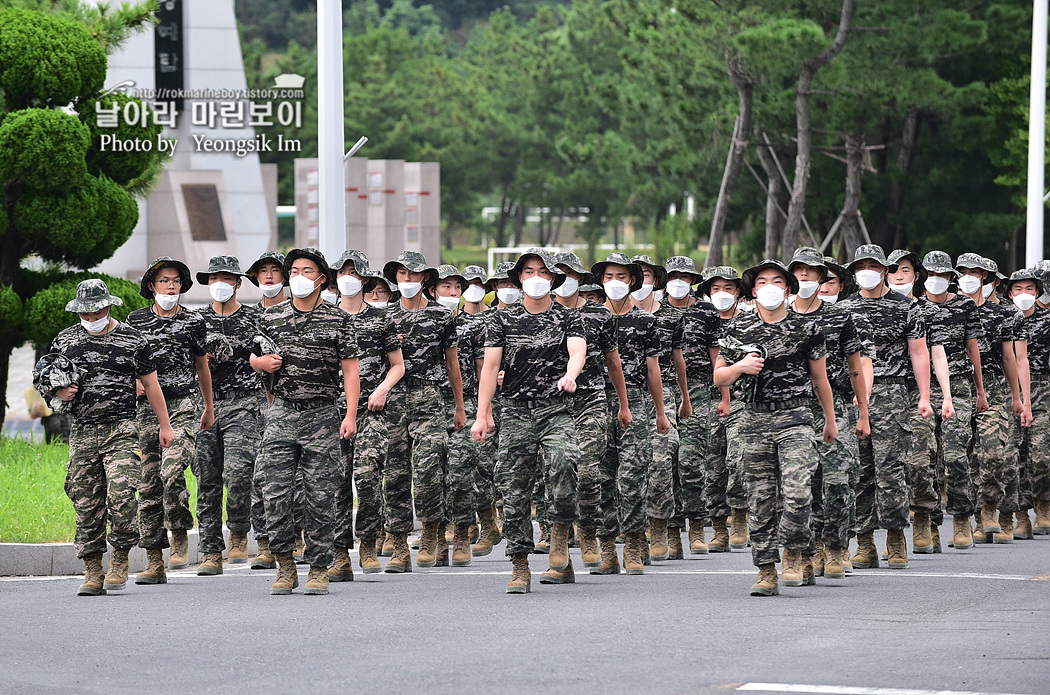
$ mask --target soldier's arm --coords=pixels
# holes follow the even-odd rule
[[[867,372],[871,367],[870,358],[865,358],[861,352],[847,354],[847,365],[849,372],[849,377],[855,396],[856,404],[862,416],[867,420],[871,384]]]
[[[942,392],[942,417],[950,417],[954,416],[954,409],[952,401],[950,386],[950,375],[945,351],[943,345],[934,345],[929,349],[931,355],[933,366],[933,370]],[[915,377],[918,379],[918,372]],[[921,388],[920,390],[920,400],[921,398]]]
[[[670,423],[668,418],[664,409],[663,398],[662,381],[658,356],[646,356],[647,376],[647,383],[649,391],[653,399],[656,411],[657,421],[657,432],[664,435],[670,428]]]
[[[976,338],[967,338],[965,342],[966,351],[975,371],[973,377],[977,392],[976,413],[985,412],[988,408],[988,404],[983,382],[983,377],[978,342]]]
[[[908,348],[914,374],[919,392],[919,398],[918,411],[923,418],[929,417],[933,412],[929,402],[930,394],[930,352],[924,337],[908,339]],[[940,351],[943,359],[943,347]],[[944,366],[946,372],[946,362]]]
[[[195,356],[195,366],[199,381],[200,388],[204,402],[204,411],[200,423],[200,430],[205,430],[211,427],[215,423],[211,373],[207,355],[203,356]]]
[[[626,429],[633,420],[633,416],[630,412],[623,369],[618,350],[614,350],[604,354],[609,377],[616,392],[619,404],[618,421],[622,430]]]
[[[464,406],[462,383],[462,375],[460,369],[458,355],[458,348],[454,346],[444,350],[446,367],[455,402],[455,411],[453,423],[454,430],[458,431],[466,425],[465,404]]]
[[[838,436],[838,431],[833,397],[826,370],[826,357],[822,357],[816,360],[808,359],[808,370],[825,419],[823,438],[825,442],[831,442],[836,440]]]
[[[169,448],[174,441],[175,435],[171,426],[165,400],[157,379],[157,373],[155,371],[144,375],[139,376],[138,380],[144,389],[147,399],[155,413],[160,427],[160,434],[159,438],[162,448]]]
[[[382,410],[385,405],[387,396],[392,389],[400,380],[404,376],[405,370],[402,352],[398,349],[387,353],[389,367],[386,376],[369,397],[368,402],[368,410],[375,412]]]
[[[340,425],[340,438],[348,439],[354,436],[357,430],[356,421],[357,405],[359,401],[360,391],[359,368],[357,356],[346,359],[341,359],[340,363],[343,379],[343,386],[347,404],[347,414]]]
[[[494,425],[491,414],[491,402],[496,390],[496,382],[502,358],[503,347],[486,347],[483,366],[479,381],[478,409],[476,415],[476,421],[471,430],[472,438],[478,441],[482,441],[487,433],[491,431]]]
[[[1003,366],[1003,371],[1011,392],[1011,409],[1014,416],[1020,417],[1024,409],[1019,389],[1019,380],[1017,362],[1014,351],[1013,341],[1004,341],[1001,343]]]
[[[689,387],[687,377],[687,369],[682,351],[681,349],[672,349],[672,359],[676,373],[676,380],[682,396],[678,414],[679,418],[686,419],[692,415],[692,408],[689,396]]]
[[[1021,417],[1022,426],[1027,427],[1031,426],[1032,418],[1030,383],[1030,366],[1027,354],[1027,340],[1016,340],[1013,342],[1017,366],[1018,378],[1021,394],[1022,401],[1024,406],[1024,412]]]

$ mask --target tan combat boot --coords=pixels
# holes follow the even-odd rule
[[[167,583],[166,575],[163,558],[163,551],[160,549],[147,549],[147,567],[136,575],[135,583],[140,585],[163,584]]]
[[[231,564],[242,564],[248,561],[248,538],[246,534],[235,534],[231,533],[229,540],[229,547],[227,555],[227,561]]]
[[[814,576],[823,576],[824,569],[826,561],[826,548],[821,538],[816,538],[816,544],[817,548],[815,553],[810,556],[807,561],[812,563]]]
[[[352,582],[354,578],[350,556],[347,548],[338,546],[333,548],[333,562],[327,573],[329,581],[334,582]]]
[[[273,569],[276,565],[276,559],[269,548],[268,537],[263,536],[257,538],[258,552],[251,562],[251,569]]]
[[[85,581],[78,587],[78,595],[83,596],[92,596],[103,595],[107,593],[104,587],[106,575],[102,568],[102,553],[97,553],[84,558],[85,566]]]
[[[875,545],[873,532],[869,532],[862,534],[858,534],[857,538],[858,548],[856,553],[851,559],[852,567],[856,569],[875,569],[879,567],[879,556]]]
[[[417,554],[416,561],[417,566],[422,567],[432,567],[436,566],[438,557],[438,535],[441,530],[441,524],[437,522],[424,523],[422,532],[420,536],[420,546]]]
[[[383,568],[378,559],[377,554],[377,548],[378,540],[373,538],[371,539],[361,539],[360,543],[359,558],[360,567],[364,573],[376,573],[381,572]]]
[[[561,572],[567,568],[570,560],[569,556],[568,541],[571,528],[570,524],[554,523],[552,527],[551,540],[549,552],[549,564],[552,569]]]
[[[847,551],[841,548],[835,548],[827,547],[825,551],[826,555],[826,559],[824,567],[824,577],[828,579],[842,579],[845,575],[845,568],[843,561]]]
[[[469,544],[472,545],[477,542],[480,536],[479,527],[477,523],[471,523],[468,527],[468,536]]]
[[[129,571],[129,548],[122,549],[114,548],[111,555],[108,573],[105,575],[103,587],[106,590],[125,590]]]
[[[997,502],[982,501],[980,525],[984,533],[989,534],[1001,533],[1002,529],[997,520],[998,512]]]
[[[470,543],[470,526],[462,526],[456,525],[453,540],[453,551],[451,565],[457,567],[468,566],[471,564],[472,554]]]
[[[489,508],[478,513],[481,522],[481,526],[478,539],[472,549],[472,556],[477,557],[486,556],[491,553],[493,547],[502,541],[500,530],[496,522],[496,508]]]
[[[785,548],[783,556],[780,580],[785,586],[797,587],[802,585],[803,579],[802,553],[799,551]]]
[[[289,552],[276,554],[276,558],[278,565],[278,571],[277,576],[271,587],[270,595],[289,595],[299,585],[296,564],[293,553]]]
[[[293,553],[293,558],[297,564],[307,564],[304,558],[305,550],[304,529],[297,529],[295,533],[295,545]]]
[[[953,526],[954,532],[953,539],[953,543],[956,550],[963,550],[972,548],[974,545],[974,540],[972,530],[970,526],[970,516],[957,516],[953,518]]]
[[[394,539],[393,534],[388,533],[384,533],[382,539],[382,543],[377,553],[381,557],[392,557],[394,550]]]
[[[1034,534],[1028,508],[1019,510],[1016,514],[1016,518],[1013,535],[1015,540],[1033,540]]]
[[[599,575],[616,574],[620,574],[620,566],[616,549],[616,535],[599,537],[600,547],[600,565],[590,569],[590,574]]]
[[[565,569],[561,570],[556,570],[552,567],[542,573],[539,581],[542,584],[570,584],[575,583],[575,576],[571,558]]]
[[[198,567],[197,576],[213,576],[223,574],[223,559],[221,553],[204,553],[204,559]]]
[[[1013,532],[1013,513],[1000,511],[998,519],[1000,527],[1000,531],[994,534],[993,539],[993,544],[1012,544],[1014,539]]]
[[[768,563],[759,566],[759,574],[757,582],[750,588],[750,596],[770,596],[779,594],[778,579],[775,563]]]
[[[727,518],[712,518],[711,523],[713,531],[712,540],[708,543],[709,551],[713,553],[731,552],[731,538],[727,524]]]
[[[710,547],[705,541],[704,519],[688,519],[688,539],[690,547],[690,551],[691,555],[706,554],[710,553]],[[726,530],[725,537],[725,549],[728,550],[728,530]],[[712,519],[714,525],[717,519]],[[722,521],[724,527],[724,519]]]
[[[172,536],[168,562],[168,569],[175,570],[187,567],[189,563],[188,542],[187,530],[173,530],[171,533]]]
[[[673,527],[668,525],[668,560],[682,560],[684,557],[684,553],[682,541],[682,529],[679,527]]]
[[[449,560],[449,544],[445,541],[444,534],[439,531],[437,535],[436,558],[435,567],[448,567],[450,563]]]
[[[903,529],[891,530],[887,532],[887,567],[890,569],[904,569],[908,567],[908,562],[906,546],[906,538]]]
[[[450,545],[454,544],[455,523],[450,522],[444,526],[444,538],[446,542]]]
[[[536,554],[548,554],[550,550],[551,534],[550,526],[544,524],[540,524],[540,535],[539,540],[535,543],[533,553]]]
[[[531,573],[529,568],[528,557],[528,553],[519,553],[511,556],[512,565],[513,567],[511,580],[506,586],[506,593],[511,594],[526,594],[531,592]]]
[[[628,575],[637,575],[644,574],[644,565],[642,557],[642,546],[647,544],[644,533],[630,533],[626,535],[623,553],[623,565],[624,569]]]
[[[304,595],[327,595],[329,592],[329,579],[328,568],[321,566],[311,566],[309,572],[306,584],[304,586]],[[351,569],[351,578],[352,576],[352,567]]]
[[[942,553],[941,539],[939,526],[931,524],[931,531],[932,553],[937,554]]]
[[[593,528],[581,528],[579,534],[581,554],[584,567],[596,567],[600,565],[601,561],[601,555],[598,546],[595,529]]]
[[[917,554],[928,554],[933,553],[933,542],[931,526],[930,515],[928,511],[916,511],[914,515],[913,526],[913,551]]]
[[[650,522],[650,538],[649,547],[650,559],[658,561],[662,561],[667,559],[668,550],[667,539],[667,520],[653,518]]]
[[[1033,528],[1033,535],[1050,535],[1050,500],[1039,500],[1035,502],[1036,519]]]
[[[814,557],[803,552],[801,553],[802,561],[802,569],[803,585],[816,585],[816,569],[814,561]]]
[[[390,534],[393,538],[393,547],[391,559],[386,564],[384,570],[387,573],[408,573],[412,572],[412,560],[410,551],[407,540],[407,533],[404,532],[396,534]]]
[[[729,537],[729,548],[736,550],[745,549],[749,543],[748,522],[748,509],[734,509],[732,516],[732,532]]]

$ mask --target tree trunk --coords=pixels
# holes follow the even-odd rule
[[[520,246],[524,231],[524,228],[527,221],[526,216],[526,207],[524,203],[518,202],[515,209],[515,221],[513,243],[514,246]]]
[[[849,33],[854,12],[854,0],[843,0],[839,27],[832,45],[828,50],[806,62],[800,72],[795,102],[796,110],[797,145],[796,162],[791,196],[782,239],[782,257],[789,260],[798,244],[805,205],[807,187],[810,174],[812,141],[811,137],[810,92],[814,76],[819,69],[826,65],[842,51]]]
[[[452,233],[454,227],[455,217],[452,213],[449,213],[446,218],[446,226],[444,232],[443,231],[444,242],[446,250],[452,250],[453,246]]]
[[[852,258],[856,248],[862,244],[858,215],[861,195],[863,157],[864,151],[864,141],[856,136],[846,136],[846,172],[845,195],[843,209],[843,218],[840,229],[846,259]]]
[[[897,170],[891,179],[890,194],[885,218],[877,234],[878,243],[886,243],[890,241],[892,233],[892,248],[903,248],[905,244],[902,228],[898,221],[903,202],[906,175],[910,166],[919,128],[919,110],[913,106],[908,111],[905,117],[900,148],[897,154],[895,165]]]
[[[724,230],[729,207],[738,177],[742,167],[747,144],[746,138],[751,131],[753,96],[753,81],[742,68],[742,62],[740,56],[733,56],[727,63],[727,71],[738,92],[740,110],[735,123],[722,181],[713,216],[705,267],[724,265]]]
[[[771,154],[766,147],[758,146],[756,150],[761,165],[767,178],[766,191],[767,197],[765,215],[765,245],[764,258],[776,258],[778,254],[778,249],[782,227],[784,220],[778,201],[781,189],[781,181]]]
[[[497,220],[495,231],[495,246],[502,247],[506,246],[506,226],[510,216],[511,210],[511,204],[506,195],[502,195],[500,201],[500,211]]]

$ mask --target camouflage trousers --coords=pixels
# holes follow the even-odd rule
[[[1003,375],[986,373],[984,382],[989,405],[989,410],[975,415],[977,434],[971,471],[977,490],[977,498],[983,502],[995,502],[1002,511],[1017,511],[1018,442],[1015,435],[1011,393]],[[1008,488],[1012,491],[1013,499],[1007,497]]]
[[[580,452],[578,471],[578,497],[580,522],[581,528],[596,529],[600,523],[601,495],[601,463],[606,452],[607,440],[607,427],[609,405],[606,398],[606,392],[602,391],[579,391],[574,395],[573,404],[574,420]],[[618,403],[614,395],[611,403]]]
[[[704,494],[706,485],[705,462],[709,431],[709,413],[711,406],[709,399],[709,384],[691,384],[689,392],[693,415],[678,423],[680,443],[677,461],[678,467],[675,477],[675,514],[671,517],[670,525],[675,528],[682,528],[686,519],[702,519],[707,517],[707,505]]]
[[[447,506],[450,519],[455,525],[468,525],[476,522],[477,505],[476,484],[477,473],[480,462],[480,444],[472,439],[470,430],[474,423],[477,409],[476,395],[466,396],[465,409],[468,417],[466,426],[457,432],[448,434]],[[454,401],[447,401],[449,409],[454,409]]]
[[[768,412],[755,405],[746,406],[735,432],[741,441],[741,458],[748,494],[749,530],[752,546],[752,560],[756,566],[780,561],[779,543],[792,550],[804,551],[811,547],[812,478],[818,466],[818,456],[814,446],[812,411],[808,405],[803,404],[797,407]],[[778,487],[784,511],[778,525],[777,512]]]
[[[646,486],[648,473],[652,460],[652,446],[650,438],[650,421],[653,417],[654,407],[649,391],[633,386],[627,386],[628,403],[634,419],[626,430],[621,430],[617,419],[618,405],[615,393],[607,394],[608,414],[606,426],[608,444],[602,462],[600,482],[601,491],[599,535],[604,536],[644,532],[648,525],[645,507],[647,496]]]
[[[110,528],[109,543],[115,548],[131,548],[139,542],[137,489],[140,473],[140,460],[134,451],[139,447],[135,420],[129,419],[109,423],[89,424],[73,423],[69,440],[70,454],[64,488],[74,507],[76,520],[75,545],[77,557],[81,558],[106,552],[107,522]]]
[[[373,412],[360,405],[357,412],[357,434],[349,440],[340,440],[341,479],[335,495],[335,522],[334,543],[337,548],[353,548],[355,535],[360,538],[375,539],[382,535],[383,510],[382,497],[382,473],[386,450],[387,430],[386,411]],[[354,511],[355,489],[357,498],[357,513],[355,522]]]
[[[536,479],[543,474],[539,460],[546,459],[551,500],[548,518],[553,523],[572,524],[578,517],[578,500],[577,495],[579,450],[570,397],[531,400],[508,400],[503,401],[499,457],[496,468],[496,484],[503,498],[504,520],[502,533],[507,540],[506,555],[529,553],[534,549],[531,510]],[[537,507],[545,506],[542,500],[537,500]]]
[[[253,472],[261,433],[259,426],[259,398],[253,394],[214,401],[215,422],[212,427],[197,434],[193,472],[197,479],[197,515],[200,532],[199,551],[206,553],[221,553],[226,548],[223,536],[223,487],[226,491],[227,525],[231,534],[246,535],[251,528],[251,505]]]
[[[251,521],[256,537],[267,537],[265,526],[265,511],[262,494],[262,481],[258,464],[258,454],[253,468],[251,502]],[[267,416],[270,406],[269,396],[264,392],[259,398],[259,420],[258,424],[260,436],[264,433],[267,425]]]
[[[705,480],[704,495],[707,505],[707,513],[689,518],[724,518],[730,516],[733,509],[746,509],[748,505],[740,462],[740,440],[736,432],[744,405],[740,400],[730,401],[730,415],[721,418],[717,413],[718,401],[712,400],[707,412],[708,443],[704,457],[704,470]]]
[[[940,508],[940,496],[939,476],[943,470],[947,495],[946,513],[953,516],[971,516],[974,512],[972,479],[970,475],[969,452],[973,439],[974,398],[971,377],[964,375],[951,375],[952,400],[957,415],[945,421],[940,414],[941,392],[939,386],[931,386],[931,404],[935,404],[934,415],[927,419],[920,418],[916,409],[911,412],[912,450],[909,458],[908,471],[913,509],[931,511]]]
[[[1027,433],[1028,449],[1028,472],[1031,500],[1036,501],[1050,501],[1050,379],[1044,375],[1034,376],[1031,381],[1031,396],[1033,419]]]
[[[904,383],[876,380],[872,387],[869,403],[869,418],[872,435],[859,442],[860,468],[856,493],[856,529],[858,534],[870,532],[880,527],[892,530],[901,530],[909,525],[909,491],[906,471],[912,439],[908,389]]]
[[[304,560],[312,566],[329,566],[333,558],[335,497],[342,476],[339,443],[340,412],[334,403],[300,409],[291,402],[277,398],[270,407],[257,461],[266,515],[265,527],[269,537],[270,550],[276,554],[293,552],[295,546],[294,491],[297,474],[301,470],[304,489],[304,508],[303,525],[305,544]]]
[[[175,435],[174,443],[167,449],[161,448],[159,441],[160,426],[154,411],[144,398],[138,403],[136,420],[142,464],[138,493],[141,536],[140,546],[147,549],[163,549],[169,546],[165,525],[172,530],[189,530],[193,528],[193,518],[189,509],[189,495],[184,474],[195,458],[195,444],[200,422],[200,408],[198,397],[190,396],[166,399],[170,423]]]
[[[499,448],[499,433],[501,417],[501,401],[494,396],[492,403],[492,411],[495,427],[493,431],[487,434],[484,440],[478,444],[479,461],[475,476],[476,506],[478,511],[488,510],[496,506],[498,495],[494,477]]]
[[[413,486],[415,494],[415,514],[424,523],[443,522],[445,518],[445,481],[442,468],[448,445],[447,422],[448,418],[439,388],[433,384],[414,381],[410,384],[398,385],[388,397],[388,451],[383,473],[387,531],[394,533],[403,533],[411,530],[413,522]]]
[[[818,401],[812,404],[815,445],[820,463],[813,476],[813,515],[812,522],[814,537],[819,538],[829,547],[839,549],[847,548],[855,513],[855,495],[851,482],[851,474],[859,465],[859,447],[855,429],[856,425],[851,419],[849,410],[853,396],[835,392],[834,405],[839,436],[835,442],[824,442],[822,437],[825,419]]]
[[[658,434],[655,407],[652,408],[648,420],[649,434],[653,455],[647,478],[646,514],[649,518],[668,520],[673,516],[675,508],[675,476],[677,472],[680,441],[678,426],[678,408],[681,400],[680,391],[676,383],[664,382],[662,386],[663,402],[665,413],[671,424],[671,429],[663,435]]]

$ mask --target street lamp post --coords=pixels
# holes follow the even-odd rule
[[[336,259],[344,249],[346,238],[344,165],[343,160],[344,134],[343,45],[342,3],[337,0],[319,0],[317,4],[318,48],[318,180],[318,243],[320,251],[330,260]]]
[[[1046,104],[1046,89],[1048,0],[1034,0],[1032,51],[1030,99],[1026,237],[1026,266],[1030,267],[1043,258],[1044,219],[1044,184]]]

